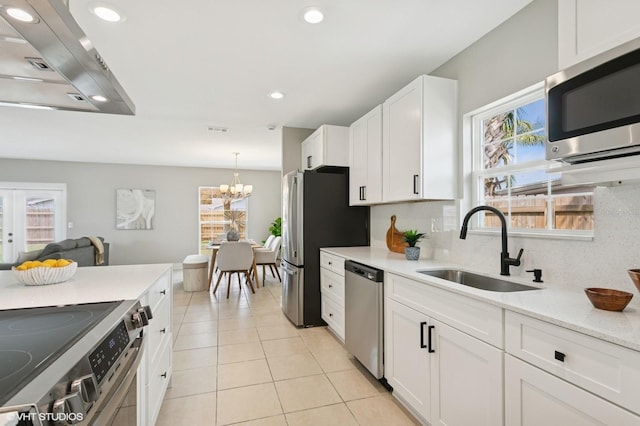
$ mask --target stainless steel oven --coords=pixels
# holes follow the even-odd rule
[[[562,160],[568,163],[579,163],[640,154],[640,39],[637,39],[546,78],[547,122],[548,142],[546,148],[547,159]]]
[[[144,327],[152,316],[149,307],[142,307],[138,301],[119,301],[112,302],[0,311],[0,365],[14,365],[13,370],[5,368],[0,370],[0,424],[41,425],[55,425],[66,424],[117,425],[136,424],[136,374],[144,352]]]

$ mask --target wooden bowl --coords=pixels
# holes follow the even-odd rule
[[[640,269],[630,269],[629,268],[628,273],[639,292],[640,290]]]
[[[595,308],[610,311],[622,311],[628,305],[634,294],[627,292],[613,289],[599,288],[585,288],[585,293]]]

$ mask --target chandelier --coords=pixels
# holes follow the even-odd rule
[[[232,181],[230,185],[224,184],[219,185],[219,190],[222,198],[226,200],[239,199],[250,196],[253,188],[252,185],[244,185],[240,182],[239,175],[237,170],[238,152],[234,152],[235,157],[235,167],[234,176]]]

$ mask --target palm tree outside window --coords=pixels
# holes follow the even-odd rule
[[[498,208],[505,214],[512,229],[530,233],[553,232],[591,234],[594,226],[593,211],[593,187],[563,187],[560,174],[553,171],[559,164],[545,159],[546,123],[544,88],[541,83],[531,88],[472,113],[472,143],[474,150],[473,175],[474,201],[475,205],[485,204]],[[496,228],[500,226],[498,218],[490,213],[481,215],[477,224],[478,229]]]

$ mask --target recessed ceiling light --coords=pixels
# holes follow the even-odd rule
[[[117,22],[121,22],[125,20],[124,15],[111,5],[103,4],[94,4],[89,7],[90,12],[101,19],[105,21],[114,23]]]
[[[312,24],[316,24],[322,22],[324,18],[324,16],[322,12],[316,7],[310,7],[305,9],[303,16],[305,21]]]
[[[277,91],[272,91],[274,92],[269,93],[269,98],[277,100],[282,99],[286,96],[285,95],[283,92]]]
[[[6,8],[6,13],[12,18],[21,22],[30,23],[36,23],[37,19],[30,13],[22,9],[13,7]]]
[[[105,102],[109,100],[105,97],[101,95],[92,95],[91,98],[96,101],[99,102]]]

